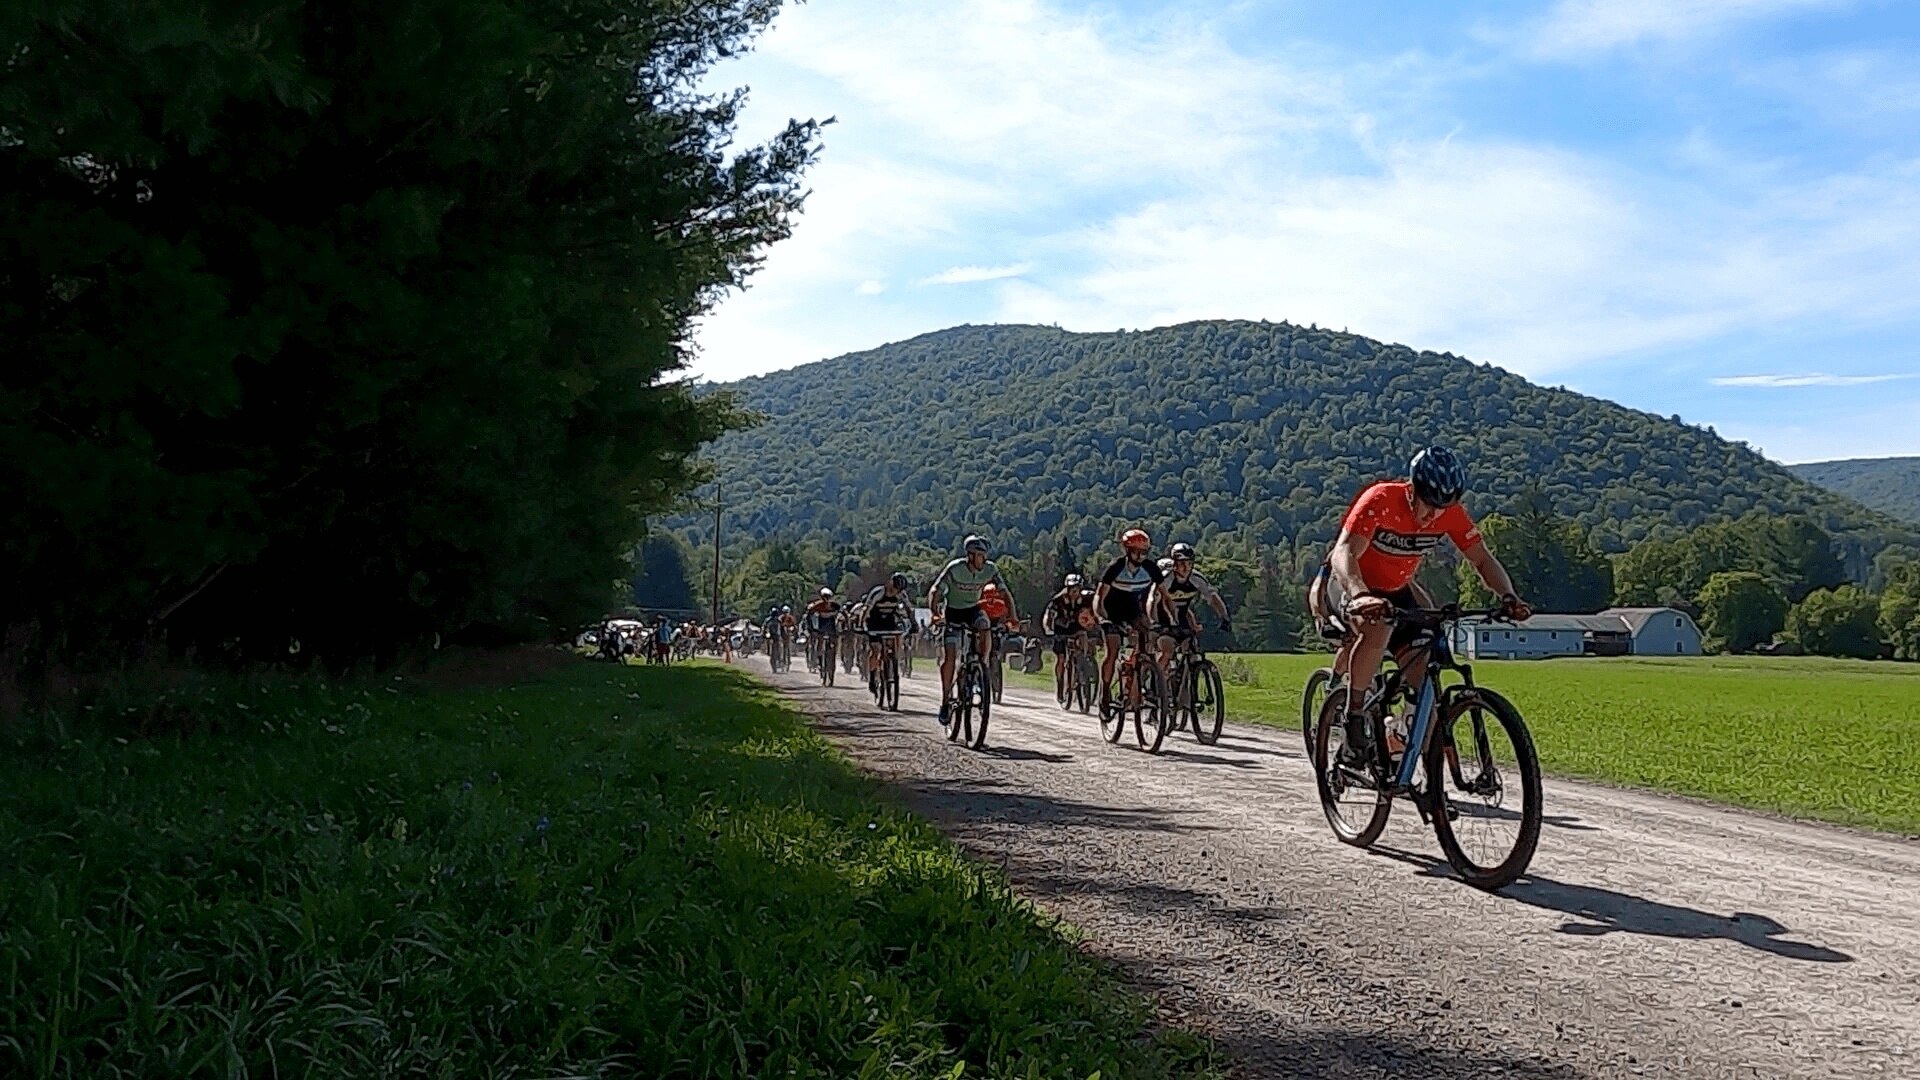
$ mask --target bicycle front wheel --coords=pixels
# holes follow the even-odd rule
[[[1078,708],[1084,714],[1088,713],[1098,704],[1099,682],[1097,665],[1088,656],[1079,657],[1076,679],[1078,683]]]
[[[1132,709],[1137,746],[1150,753],[1158,753],[1168,732],[1173,726],[1178,710],[1166,698],[1161,675],[1157,666],[1150,661],[1143,661],[1135,674],[1139,684],[1139,699]]]
[[[899,667],[895,658],[890,652],[882,659],[882,681],[884,697],[881,705],[885,710],[895,712],[899,711],[900,681]]]
[[[1315,752],[1315,738],[1318,721],[1325,703],[1327,688],[1335,673],[1331,667],[1323,667],[1311,672],[1304,689],[1301,710],[1301,727],[1307,755],[1311,761]]]
[[[1543,792],[1535,745],[1521,715],[1509,701],[1492,691],[1477,688],[1456,694],[1447,704],[1429,746],[1425,763],[1434,829],[1447,860],[1466,883],[1492,892],[1513,883],[1525,873],[1536,849],[1543,818]]]
[[[1115,681],[1102,687],[1097,705],[1100,713],[1102,735],[1108,743],[1117,744],[1124,732],[1128,719],[1127,680],[1124,675],[1117,673]]]
[[[1214,745],[1218,740],[1224,724],[1224,704],[1223,681],[1218,669],[1209,659],[1196,662],[1190,669],[1189,714],[1195,738],[1204,745]]]
[[[1386,827],[1391,810],[1391,798],[1364,769],[1342,764],[1338,758],[1345,744],[1345,700],[1340,698],[1325,702],[1316,721],[1311,755],[1318,791],[1325,815],[1337,838],[1344,843],[1364,848],[1375,842]]]
[[[967,712],[970,718],[970,729],[964,739],[974,749],[984,749],[991,710],[991,693],[985,669],[977,665],[970,665],[967,671],[967,683],[963,692],[968,703]]]

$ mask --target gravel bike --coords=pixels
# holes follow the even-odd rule
[[[1216,744],[1222,729],[1225,715],[1223,681],[1217,666],[1203,653],[1196,634],[1180,642],[1176,647],[1167,674],[1170,700],[1177,715],[1176,726],[1190,729],[1197,741],[1204,745]]]
[[[896,641],[904,636],[904,631],[867,631],[870,656],[877,648],[880,663],[869,673],[869,686],[878,707],[886,711],[899,711],[900,671]]]
[[[1474,683],[1471,666],[1456,660],[1448,642],[1453,625],[1463,618],[1497,616],[1498,609],[1464,611],[1454,604],[1438,609],[1394,609],[1389,619],[1418,629],[1409,666],[1418,665],[1424,676],[1416,692],[1409,689],[1407,668],[1397,668],[1362,705],[1371,726],[1371,746],[1363,759],[1344,754],[1349,693],[1329,693],[1316,722],[1311,756],[1322,806],[1337,839],[1355,846],[1370,847],[1385,829],[1394,797],[1409,799],[1432,828],[1452,868],[1470,885],[1490,892],[1505,887],[1524,875],[1536,848],[1543,817],[1541,776],[1533,739],[1519,711],[1504,697]],[[1444,686],[1441,677],[1451,671],[1460,681]],[[1411,707],[1395,716],[1396,705]]]
[[[946,729],[948,739],[976,749],[984,748],[993,698],[986,662],[979,654],[972,629],[960,631],[957,637],[959,652],[954,675],[952,698],[948,703]]]
[[[832,687],[835,681],[837,644],[838,634],[828,633],[821,636],[820,652],[818,672],[823,687]]]
[[[788,637],[781,633],[776,633],[769,641],[768,655],[770,669],[775,673],[784,673],[790,670],[792,645]]]
[[[1163,704],[1163,676],[1149,646],[1137,640],[1138,632],[1128,628],[1124,653],[1116,664],[1114,684],[1103,688],[1101,704],[1102,733],[1108,743],[1117,743],[1130,721],[1135,732],[1137,746],[1150,753],[1158,753],[1173,722],[1173,710]]]
[[[1099,691],[1099,678],[1098,665],[1092,653],[1091,639],[1085,633],[1072,635],[1065,654],[1056,660],[1068,668],[1064,682],[1057,682],[1057,700],[1063,709],[1079,709],[1083,714],[1090,712],[1097,703]]]

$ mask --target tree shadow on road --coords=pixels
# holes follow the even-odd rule
[[[1335,1030],[1297,1034],[1260,1034],[1219,1038],[1225,1051],[1248,1064],[1233,1075],[1294,1078],[1353,1077],[1434,1080],[1484,1080],[1490,1076],[1514,1080],[1572,1080],[1589,1075],[1575,1068],[1538,1059],[1478,1053],[1432,1044],[1413,1035]]]
[[[1569,884],[1536,875],[1530,875],[1493,895],[1569,915],[1583,921],[1565,923],[1557,929],[1567,935],[1597,937],[1618,932],[1692,940],[1723,939],[1789,959],[1825,963],[1853,962],[1851,955],[1819,945],[1782,939],[1791,930],[1770,917],[1745,911],[1724,916],[1599,887]],[[1430,856],[1377,846],[1374,852],[1421,867],[1426,876],[1453,877],[1446,863]]]
[[[956,823],[994,822],[1004,824],[1094,828],[1115,830],[1193,833],[1215,831],[1222,826],[1186,820],[1205,816],[1196,811],[1172,810],[1154,807],[1106,806],[1010,789],[1003,782],[988,778],[917,778],[898,781],[917,803],[926,804],[938,817],[949,818],[941,809],[956,804],[964,807]]]

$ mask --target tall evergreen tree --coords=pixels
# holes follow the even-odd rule
[[[137,4],[0,4],[0,342],[0,482],[9,494],[0,513],[9,619],[36,627],[39,653],[72,655],[88,643],[112,653],[154,630],[245,656],[286,656],[291,639],[333,660],[384,655],[437,634],[531,634],[596,612],[646,514],[663,508],[695,478],[690,452],[733,422],[727,401],[677,381],[692,320],[743,278],[801,205],[800,174],[815,152],[817,126],[795,123],[763,145],[727,155],[741,98],[703,92],[705,73],[772,18],[772,0],[418,0],[400,4],[353,0],[151,0]]]

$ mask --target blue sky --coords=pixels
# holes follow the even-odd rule
[[[791,117],[835,117],[795,236],[774,248],[748,288],[725,299],[698,330],[699,375],[722,380],[782,368],[964,322],[1035,322],[1093,331],[1220,317],[1289,319],[1489,361],[1532,378],[1714,427],[1783,461],[1920,452],[1920,3],[1835,0],[1547,0],[1445,4],[1394,0],[1079,3],[1062,0],[816,0],[786,9],[752,54],[716,70],[713,85],[751,87],[742,140],[760,139]]]

